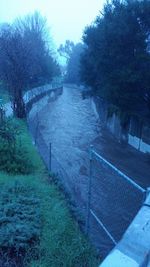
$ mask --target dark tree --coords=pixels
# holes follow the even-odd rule
[[[92,87],[95,93],[103,97],[106,101],[119,109],[121,113],[138,114],[142,116],[148,116],[148,107],[150,107],[150,61],[149,40],[150,32],[150,0],[133,1],[127,0],[113,0],[106,3],[103,10],[97,18],[94,24],[86,29],[83,37],[86,47],[81,60],[81,78],[84,83]]]
[[[80,83],[80,62],[82,51],[83,53],[84,45],[81,43],[79,43],[74,46],[70,55],[70,58],[68,60],[67,66],[67,70],[66,79],[65,77],[66,82],[73,83]]]
[[[12,97],[13,106],[14,114],[19,118],[25,117],[25,107],[23,99],[23,92],[27,89],[49,82],[52,78],[54,74],[58,73],[58,68],[57,64],[53,58],[53,55],[49,47],[48,37],[48,33],[46,21],[39,13],[35,12],[34,15],[25,17],[25,19],[16,20],[12,25],[4,24],[6,25],[1,25],[0,34],[0,48],[1,52],[0,57],[0,77],[1,79],[7,87]]]
[[[66,58],[67,62],[69,60],[72,53],[72,51],[74,47],[75,46],[73,42],[69,40],[66,40],[65,44],[63,44],[65,45],[61,44],[58,50],[58,53],[65,58]]]

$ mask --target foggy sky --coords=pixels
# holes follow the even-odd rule
[[[48,23],[51,29],[51,34],[57,46],[61,43],[64,43],[67,38],[75,42],[79,42],[81,37],[84,29],[86,25],[90,24],[96,17],[101,9],[105,0],[0,0],[0,22],[12,22],[15,18],[19,16],[23,16],[36,10],[40,11],[41,14],[47,17]]]

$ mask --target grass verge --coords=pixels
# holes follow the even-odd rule
[[[22,144],[26,149],[28,157],[30,160],[32,168],[32,172],[28,175],[13,175],[0,172],[0,181],[1,191],[5,193],[0,197],[0,211],[5,219],[0,224],[0,242],[1,250],[6,251],[6,247],[9,248],[8,260],[10,260],[9,266],[13,266],[12,259],[19,264],[16,266],[43,267],[94,267],[98,266],[99,262],[95,252],[84,235],[81,232],[78,225],[72,217],[65,198],[63,194],[59,189],[57,185],[52,182],[35,148],[32,144],[31,139],[24,121],[17,120],[20,130],[20,139]],[[2,237],[6,229],[9,238],[5,240]],[[16,242],[19,246],[16,248]],[[5,266],[4,261],[2,266]]]

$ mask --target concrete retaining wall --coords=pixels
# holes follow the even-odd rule
[[[128,135],[128,143],[135,148],[142,152],[146,153],[150,153],[150,145],[146,143],[141,139],[135,136],[133,136],[129,134]]]
[[[106,127],[107,125],[107,127],[113,135],[115,135],[116,138],[121,139],[122,131],[121,123],[119,118],[114,114],[113,113],[112,117],[107,118]]]
[[[104,261],[100,266],[101,267],[149,267],[150,265],[150,191],[149,189],[149,193],[142,207],[129,227],[123,236],[121,240]]]
[[[121,122],[118,116],[114,113],[111,117],[107,117],[107,105],[104,101],[104,100],[99,97],[95,97],[93,101],[95,104],[97,112],[99,116],[100,122],[101,123],[109,129],[109,130],[117,139],[122,140],[126,142],[138,150],[145,153],[150,153],[150,126],[145,125],[141,125],[137,120],[136,124],[134,118],[131,118],[130,122],[126,130],[123,130],[121,126]]]
[[[26,105],[26,109],[27,113],[31,110],[34,103],[38,101],[42,98],[46,96],[48,96],[49,100],[55,100],[58,96],[62,94],[63,90],[63,86],[58,85],[60,86],[53,87],[50,83],[50,85],[43,86],[36,88],[33,89],[28,92],[24,95],[24,100]]]
[[[47,104],[47,101],[55,100],[57,97],[57,96],[62,94],[63,90],[63,85],[57,85],[49,84],[40,87],[34,88],[30,90],[25,93],[23,98],[24,100],[25,106],[26,104],[26,110],[28,114],[31,109],[32,109],[33,104],[40,100],[42,98],[47,96],[48,99],[47,100],[45,104]],[[13,114],[13,110],[11,102],[7,103],[4,106],[6,117],[12,116]]]

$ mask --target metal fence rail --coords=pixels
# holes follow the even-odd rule
[[[145,257],[145,258],[143,262],[140,266],[141,267],[149,267],[150,265],[150,250]]]
[[[101,250],[105,250],[107,246],[107,243],[111,243],[110,247],[116,245],[142,205],[144,197],[145,191],[142,187],[137,184],[130,178],[123,173],[114,166],[100,155],[91,147],[90,150],[90,164],[89,187],[88,193],[87,216],[86,232],[92,237],[97,234],[101,236],[106,236],[106,242],[104,241],[104,237],[101,244]]]
[[[32,135],[36,145],[48,169],[58,175],[64,183],[67,182],[64,186],[71,195],[74,195],[74,199],[79,207],[82,209],[83,215],[86,222],[86,231],[92,241],[99,250],[101,255],[105,257],[109,252],[118,242],[135,216],[142,205],[145,191],[142,187],[137,184],[129,177],[123,173],[114,166],[95,151],[92,146],[90,149],[89,180],[87,183],[87,192],[86,190],[87,197],[85,197],[87,201],[87,215],[84,207],[85,203],[78,202],[77,191],[73,191],[74,189],[69,186],[70,176],[69,178],[68,173],[57,159],[53,146],[51,148],[51,142],[49,139],[49,143],[44,140],[40,126],[38,115],[29,119],[29,129]]]
[[[44,139],[42,132],[40,129],[40,124],[39,117],[37,114],[35,117],[31,118],[28,117],[28,127],[32,137],[33,141],[37,148],[47,168],[51,173],[56,175],[59,179],[60,183],[63,183],[63,186],[67,194],[69,194],[71,198],[76,202],[75,193],[72,188],[67,184],[69,183],[64,181],[68,180],[69,182],[70,176],[69,178],[68,174],[65,169],[57,158],[57,157],[54,152],[54,147],[50,140],[48,144]],[[82,203],[79,203],[78,207],[82,206]],[[86,212],[84,212],[85,214],[86,217]]]

